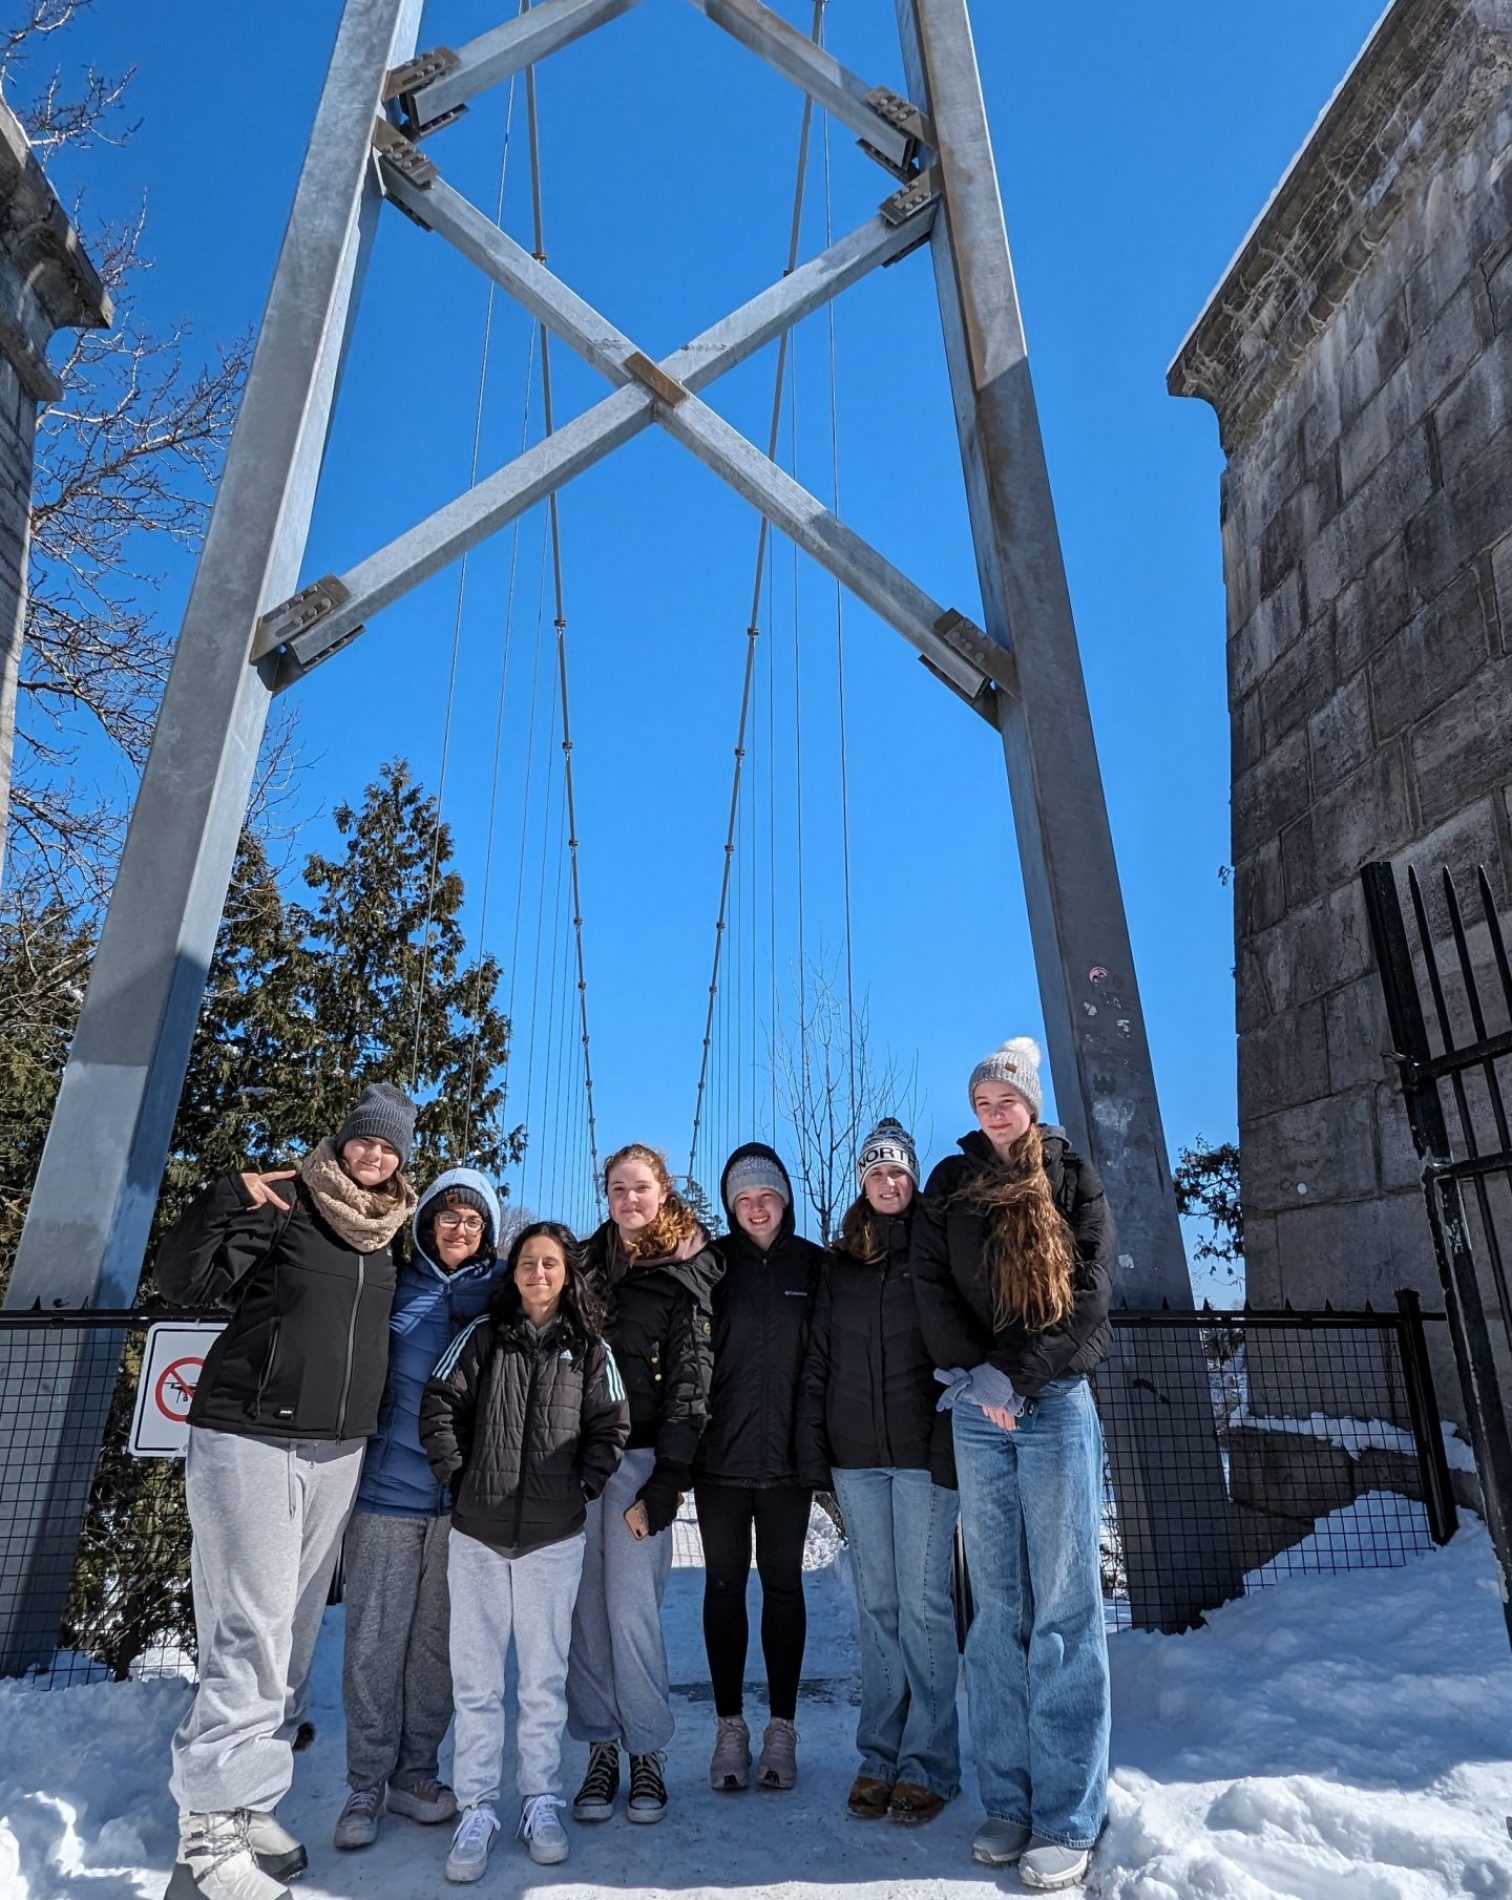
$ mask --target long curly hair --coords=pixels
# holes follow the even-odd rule
[[[1041,1332],[1062,1322],[1073,1311],[1076,1256],[1072,1231],[1056,1203],[1044,1163],[1042,1131],[1034,1121],[1002,1157],[995,1154],[970,1175],[951,1198],[967,1202],[987,1216],[986,1264],[993,1293],[995,1326],[1000,1330],[1016,1325],[1030,1332]]]
[[[534,1238],[547,1238],[559,1245],[566,1263],[566,1277],[561,1297],[560,1313],[584,1340],[598,1340],[604,1336],[605,1317],[603,1305],[586,1271],[584,1249],[570,1228],[559,1222],[544,1220],[528,1224],[513,1237],[507,1257],[506,1268],[490,1300],[490,1316],[495,1323],[512,1324],[524,1310],[514,1274],[525,1245]]]
[[[648,1167],[667,1196],[657,1215],[647,1226],[628,1237],[621,1232],[620,1239],[632,1263],[671,1256],[684,1241],[703,1231],[698,1217],[674,1188],[664,1154],[644,1144],[629,1143],[611,1155],[604,1166],[603,1179],[606,1196],[610,1178],[617,1167],[626,1162],[639,1161]]]

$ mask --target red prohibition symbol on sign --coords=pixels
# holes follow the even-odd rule
[[[180,1422],[186,1418],[193,1398],[198,1376],[204,1362],[202,1355],[178,1358],[168,1365],[158,1378],[154,1391],[155,1402],[160,1412],[171,1421]]]

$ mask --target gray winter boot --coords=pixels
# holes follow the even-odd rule
[[[751,1757],[749,1730],[743,1716],[717,1717],[716,1738],[710,1765],[709,1780],[711,1789],[718,1792],[732,1792],[746,1789],[749,1784]]]
[[[794,1787],[797,1775],[796,1760],[797,1731],[792,1721],[774,1717],[765,1729],[757,1773],[758,1787],[769,1790],[789,1790]]]
[[[290,1900],[289,1888],[260,1870],[248,1838],[248,1816],[244,1810],[196,1814],[181,1814],[179,1852],[164,1900]]]

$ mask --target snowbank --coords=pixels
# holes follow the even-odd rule
[[[1205,1630],[1175,1638],[1127,1632],[1114,1638],[1115,1732],[1110,1824],[1087,1891],[1096,1900],[1512,1900],[1512,1666],[1485,1530],[1473,1524],[1450,1546],[1393,1571],[1294,1579],[1216,1612]],[[1019,1883],[978,1877],[968,1851],[978,1812],[973,1789],[928,1829],[848,1823],[841,1810],[853,1767],[855,1636],[842,1567],[821,1562],[810,1573],[810,1647],[800,1712],[802,1780],[796,1796],[713,1796],[703,1784],[711,1719],[699,1634],[700,1575],[689,1548],[671,1577],[667,1613],[680,1728],[668,1764],[674,1812],[661,1829],[572,1829],[573,1859],[562,1869],[536,1869],[505,1839],[481,1895],[539,1889],[555,1900],[725,1893],[758,1900],[985,1900]],[[175,1681],[40,1691],[0,1684],[0,1900],[128,1900],[161,1895],[174,1848],[173,1817],[165,1789],[167,1742],[189,1693]],[[442,1900],[445,1831],[388,1820],[374,1850],[338,1858],[326,1843],[344,1792],[339,1683],[341,1612],[331,1611],[317,1661],[313,1713],[320,1730],[282,1815],[311,1845],[313,1868],[297,1888],[302,1900]]]

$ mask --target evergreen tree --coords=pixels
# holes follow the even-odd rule
[[[509,1052],[510,1021],[495,1005],[502,970],[488,954],[468,964],[461,920],[464,883],[453,866],[451,833],[402,760],[394,760],[366,790],[359,810],[343,804],[333,816],[347,849],[340,857],[310,856],[303,875],[314,901],[292,913],[300,939],[296,1002],[312,1037],[301,1080],[300,1129],[305,1145],[337,1128],[359,1089],[373,1079],[399,1082],[422,1104],[410,1172],[420,1179],[442,1166],[469,1162],[497,1176],[524,1155],[524,1126],[504,1129],[502,1071]]]

